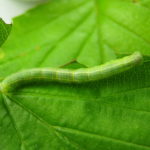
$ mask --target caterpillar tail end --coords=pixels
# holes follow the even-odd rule
[[[135,59],[133,59],[136,65],[140,65],[143,64],[143,57],[141,53],[137,51],[138,52],[134,52],[132,55],[132,57]]]

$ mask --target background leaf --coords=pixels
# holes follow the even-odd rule
[[[2,45],[7,38],[9,34],[11,29],[11,25],[9,24],[5,24],[3,20],[0,18],[0,47]]]
[[[6,43],[2,46],[2,50],[5,54],[5,58],[0,60],[0,71],[1,80],[12,73],[26,68],[39,67],[58,67],[62,66],[77,67],[88,67],[100,64],[120,56],[131,53],[134,51],[140,51],[149,59],[144,64],[129,71],[98,82],[78,85],[74,84],[42,83],[36,83],[25,86],[9,94],[8,96],[0,94],[0,149],[7,150],[34,150],[38,149],[47,150],[100,150],[150,150],[150,99],[149,91],[150,81],[150,65],[149,61],[150,45],[150,31],[149,27],[150,23],[150,1],[112,0],[114,1],[74,0],[57,0],[40,6],[34,9],[29,11],[25,14],[14,19],[14,24],[10,35]]]

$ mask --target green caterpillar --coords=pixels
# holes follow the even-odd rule
[[[12,90],[21,85],[30,83],[34,81],[42,82],[43,81],[54,81],[66,83],[81,83],[93,81],[102,79],[107,78],[111,76],[125,71],[141,63],[143,59],[141,54],[138,52],[136,52],[132,54],[132,55],[124,57],[120,59],[114,60],[99,66],[97,66],[90,68],[83,68],[74,70],[64,69],[44,68],[38,68],[26,70],[12,75],[3,80],[0,86],[3,93]]]

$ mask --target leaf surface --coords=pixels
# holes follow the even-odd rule
[[[80,149],[91,150],[103,149],[108,150],[110,149],[115,150],[150,150],[150,137],[149,139],[150,132],[150,112],[149,114],[150,106],[149,95],[150,78],[149,80],[150,72],[149,67],[150,63],[148,62],[142,66],[105,80],[94,83],[77,85],[50,83],[51,84],[43,83],[25,86],[9,95],[3,95],[3,100],[1,99],[2,106],[1,113],[1,124],[2,132],[0,137],[3,144],[1,148],[6,149],[12,149],[12,147],[16,150],[23,146],[26,149],[42,149],[46,150],[50,148],[56,150],[61,148],[64,150]],[[5,144],[10,138],[13,139],[12,143]],[[14,141],[17,144],[13,145]]]
[[[2,47],[2,50],[5,54],[5,58],[0,58],[0,74],[1,80],[12,73],[23,69],[37,67],[58,67],[62,66],[77,67],[89,67],[100,64],[137,50],[149,58],[144,64],[129,71],[101,81],[85,84],[77,84],[40,83],[24,86],[12,93],[6,94],[0,93],[0,149],[7,150],[35,150],[39,149],[46,150],[108,150],[150,150],[150,88],[150,64],[149,60],[150,48],[150,0],[145,0],[141,1],[121,0],[106,1],[102,0],[58,0],[41,5],[14,19],[12,31],[8,39]]]
[[[115,58],[126,54],[127,55],[135,51],[141,51],[143,55],[149,57],[150,51],[150,28],[149,30],[150,22],[150,1],[115,0],[111,1],[97,0],[57,0],[39,6],[18,17],[13,20],[13,26],[12,31],[6,43],[2,47],[3,53],[5,53],[5,57],[0,60],[0,70],[3,70],[0,76],[3,78],[11,73],[18,71],[25,68],[42,67],[59,67],[70,62],[75,61],[88,67],[95,66]],[[10,68],[13,65],[17,67]],[[5,68],[9,68],[6,72]],[[59,58],[61,53],[61,59]]]

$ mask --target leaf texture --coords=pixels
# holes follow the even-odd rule
[[[89,67],[101,64],[112,59],[126,55],[139,50],[147,59],[144,64],[131,70],[101,81],[84,84],[37,83],[24,86],[11,93],[6,94],[0,93],[0,149],[5,150],[80,150],[150,150],[150,77],[150,64],[149,60],[150,48],[150,0],[133,1],[129,0],[115,0],[111,1],[105,0],[56,0],[45,4],[41,5],[14,19],[12,31],[9,37],[2,47],[2,52],[5,53],[5,57],[0,59],[0,74],[1,80],[14,72],[24,69],[36,67],[57,67],[64,66],[76,68],[77,67]]]
[[[8,95],[4,95],[1,99],[1,124],[2,132],[0,137],[2,142],[1,149],[14,149],[16,150],[22,148],[31,150],[38,149],[42,149],[46,150],[50,148],[54,150],[58,149],[69,150],[75,149],[95,150],[99,149],[110,150],[108,149],[117,150],[150,150],[150,137],[149,139],[150,132],[150,116],[149,112],[150,108],[149,93],[149,88],[150,82],[149,78],[150,72],[149,67],[150,63],[148,62],[142,66],[135,69],[96,83],[74,85],[51,83],[50,84],[42,83],[26,86]],[[13,145],[14,142],[5,145],[11,137],[17,144]]]

